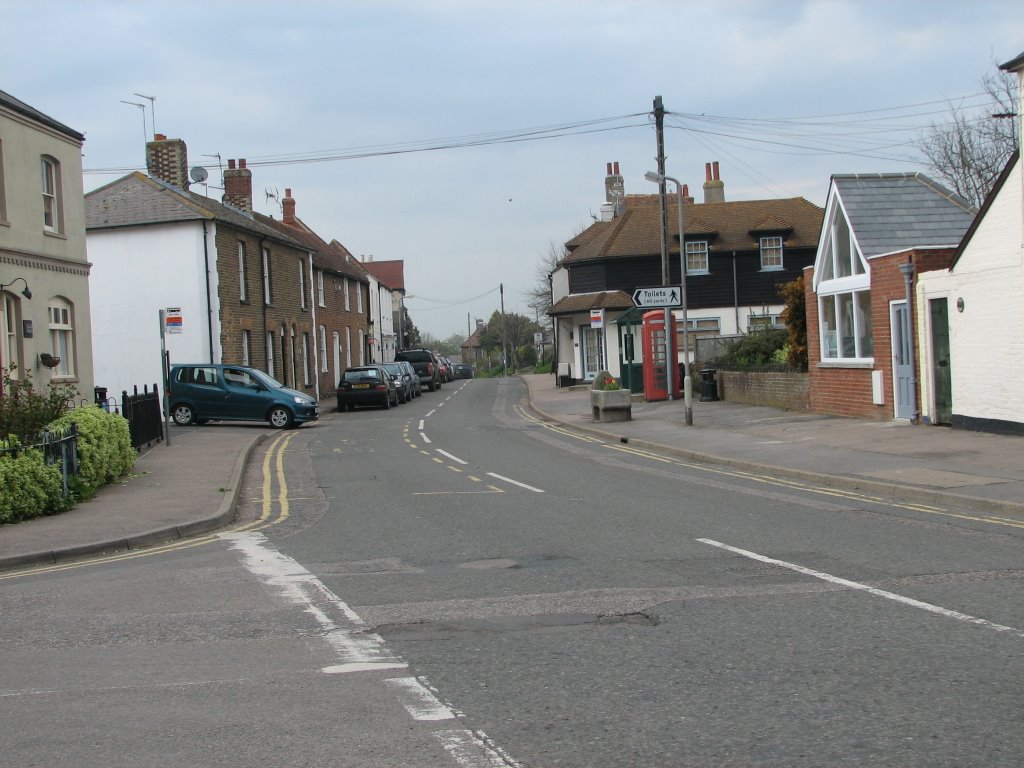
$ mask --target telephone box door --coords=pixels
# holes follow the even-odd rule
[[[668,383],[668,364],[674,365],[677,358],[675,317],[669,312],[668,340],[670,347],[666,350],[665,312],[661,310],[654,310],[643,314],[642,334],[644,362],[643,370],[644,374],[645,400],[651,401],[667,400],[669,396]],[[678,398],[680,391],[678,376],[673,376],[672,385],[672,396]]]

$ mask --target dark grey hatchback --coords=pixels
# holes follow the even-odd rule
[[[386,409],[399,403],[397,388],[392,377],[381,365],[370,365],[346,369],[342,375],[337,388],[337,406],[339,411],[352,410],[358,405],[375,405]]]

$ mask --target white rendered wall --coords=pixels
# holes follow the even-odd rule
[[[214,225],[208,224],[207,244],[211,271],[209,288],[215,322],[212,331],[215,348],[211,353],[202,227],[201,222],[114,230],[90,231],[87,236],[88,256],[93,265],[90,278],[93,310],[92,338],[96,385],[108,388],[108,397],[121,398],[121,392],[158,384],[162,386],[159,310],[174,307],[181,308],[183,320],[182,334],[166,334],[166,346],[172,363],[219,361],[220,315],[217,299],[216,251],[214,245]]]
[[[1020,383],[1024,378],[1024,213],[1021,165],[1019,161],[978,227],[952,273],[942,271],[927,273],[919,278],[917,294],[921,350],[930,353],[930,331],[927,320],[927,301],[933,298],[948,297],[953,413],[958,416],[1024,423],[1024,400],[1020,396]],[[926,386],[921,398],[929,408],[933,398],[930,378],[931,358],[922,361]],[[957,311],[957,300],[963,298],[963,312]]]

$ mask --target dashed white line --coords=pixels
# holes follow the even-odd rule
[[[441,454],[451,460],[463,465],[467,465],[466,461],[447,452],[441,449],[436,449],[437,453]]]
[[[424,428],[424,423],[425,423],[423,419],[421,419],[418,424],[417,430],[422,431]]]
[[[492,742],[490,738],[484,734],[466,730],[447,730],[435,732],[434,736],[440,740],[444,748],[456,761],[462,768],[520,768],[520,764],[512,759]]]
[[[424,432],[420,432],[420,436],[424,443],[429,444],[432,442],[427,436]]]
[[[435,694],[414,677],[403,677],[386,679],[384,685],[397,690],[399,700],[414,719],[418,721],[435,721],[455,719],[456,715],[452,710],[440,702]]]
[[[985,627],[1001,632],[1008,632],[1024,638],[1024,631],[1010,626],[994,623],[987,620],[880,589],[791,563],[727,545],[710,539],[698,538],[697,541],[756,560],[785,568],[832,583],[880,597],[956,620]]]
[[[492,472],[488,472],[487,475],[497,479],[537,493],[545,493],[543,490]]]

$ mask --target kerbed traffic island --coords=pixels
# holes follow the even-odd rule
[[[631,412],[632,394],[629,389],[623,389],[610,373],[606,371],[600,371],[595,377],[594,383],[590,393],[593,417],[596,422],[618,422],[631,420]]]

